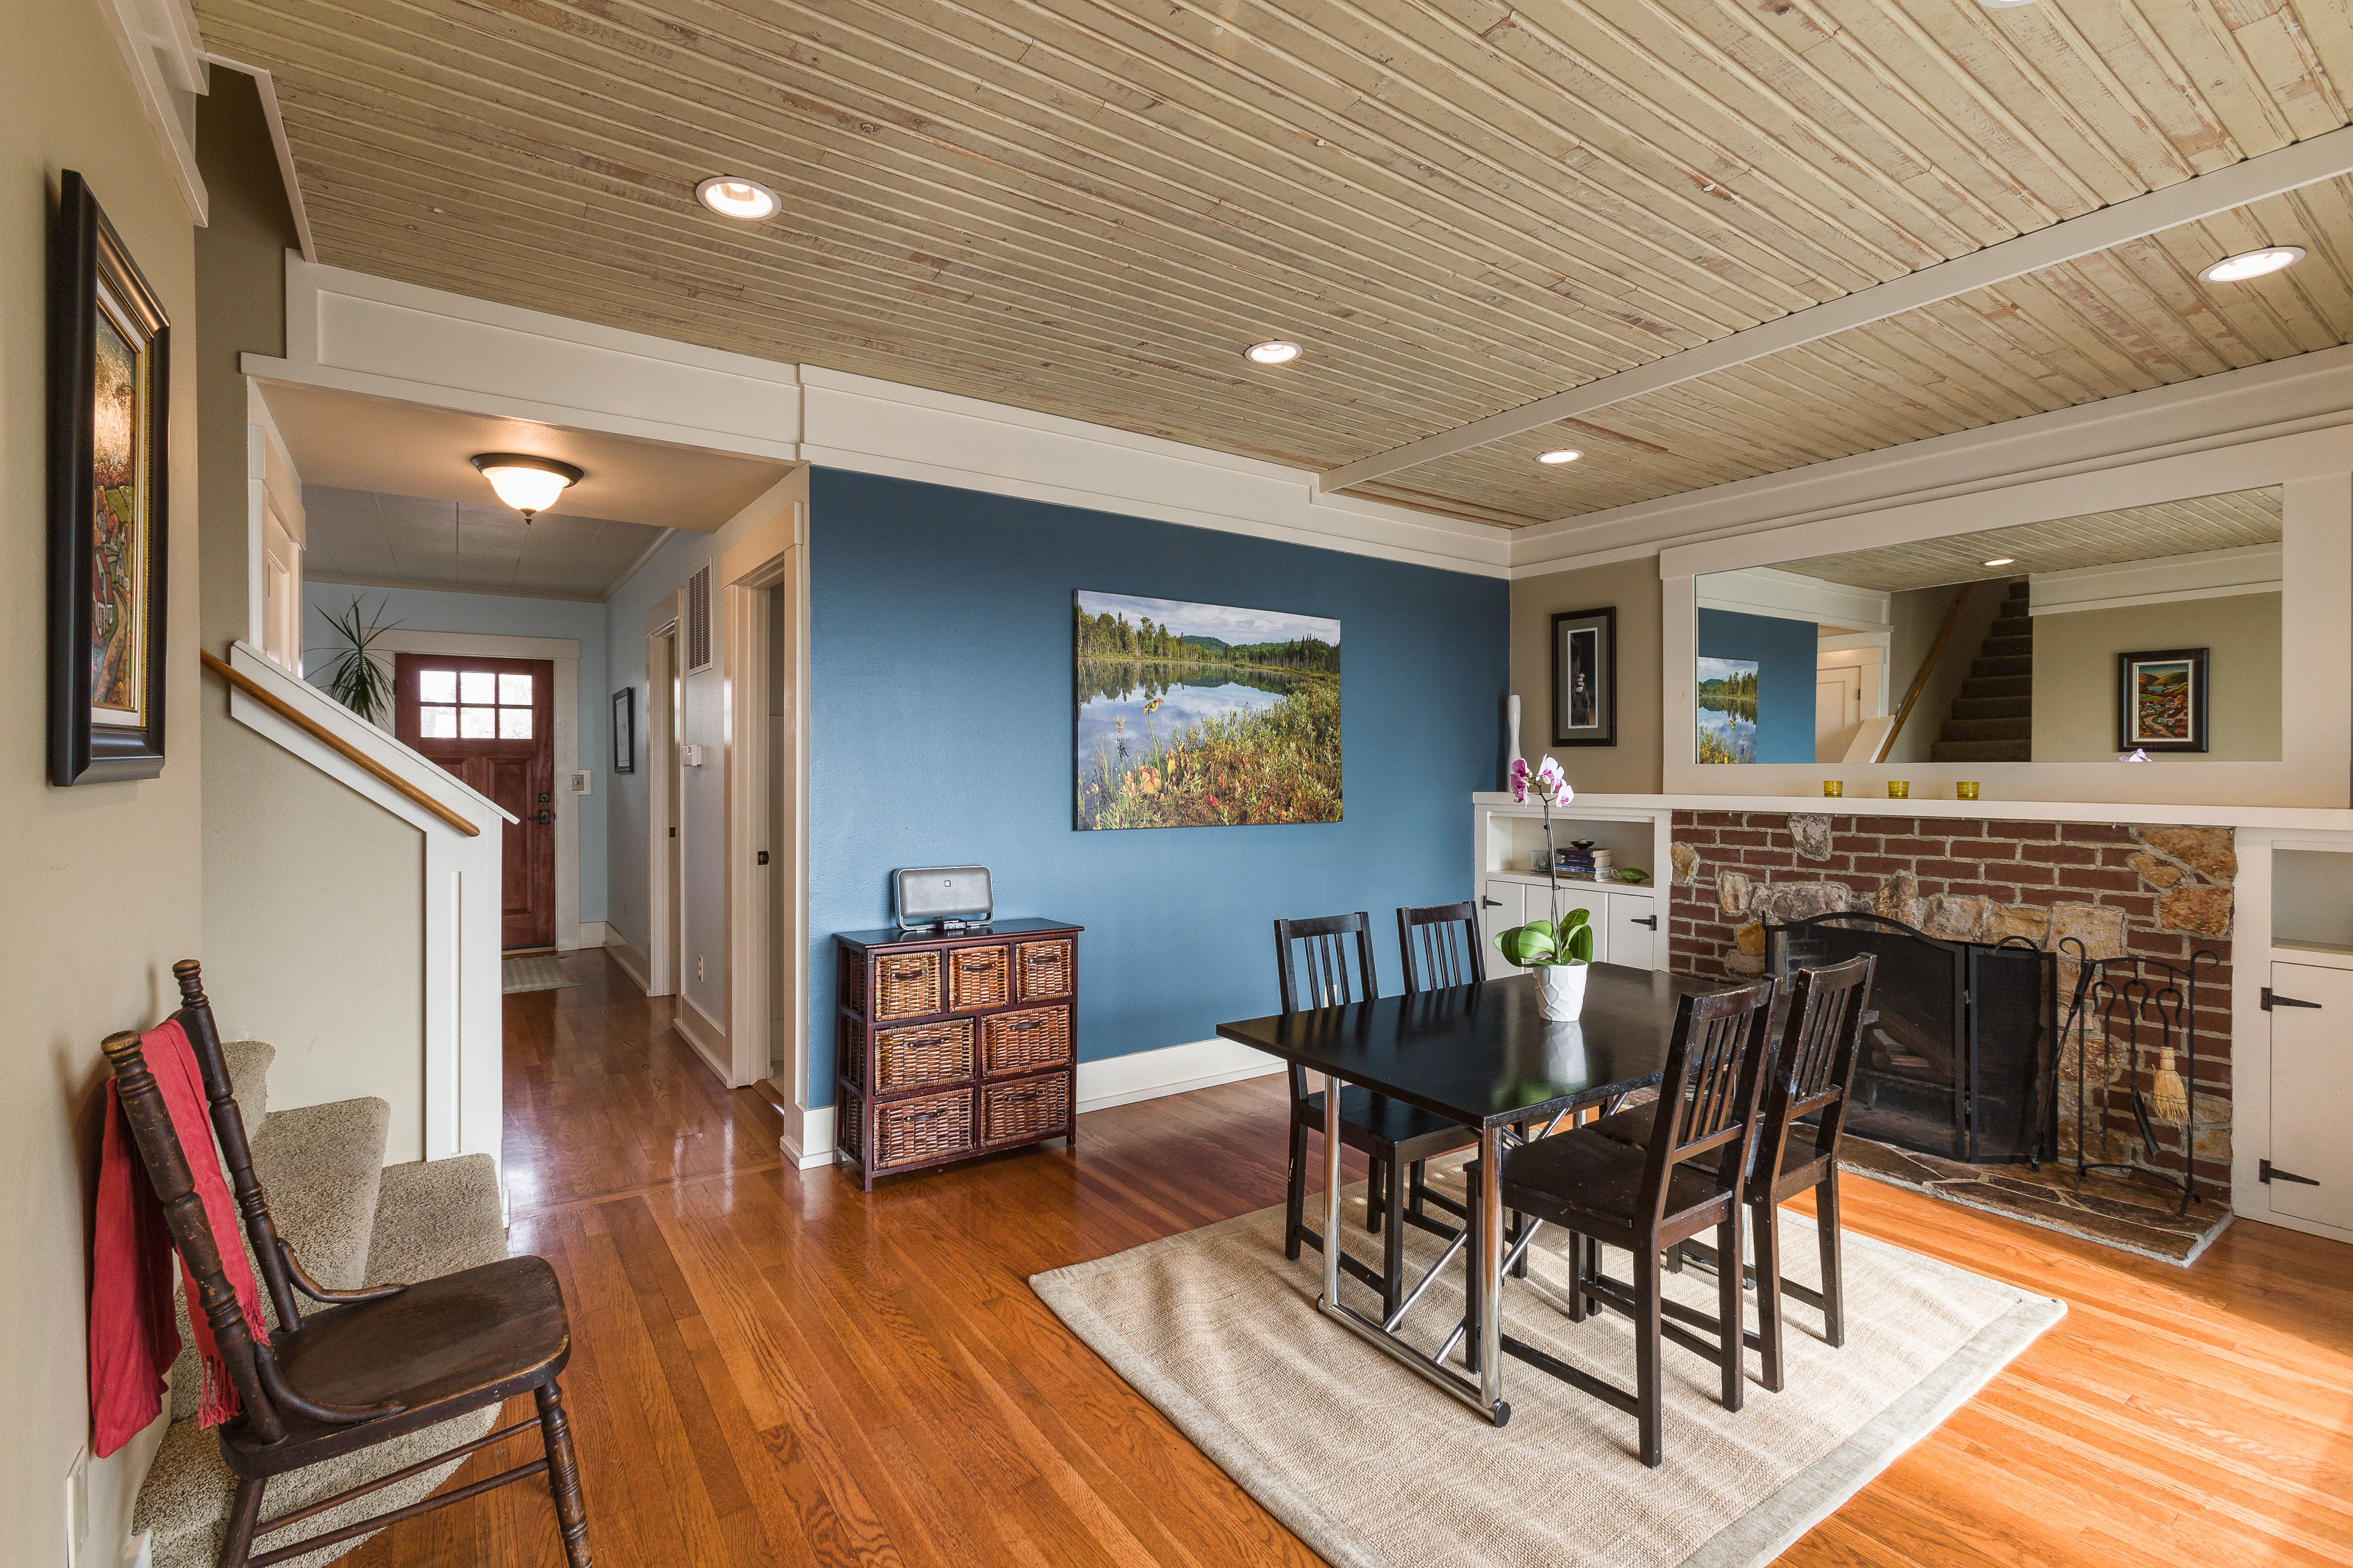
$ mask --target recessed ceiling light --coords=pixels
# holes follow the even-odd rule
[[[1263,365],[1275,365],[1287,363],[1302,356],[1303,350],[1298,342],[1285,340],[1269,340],[1251,344],[1245,351],[1245,357],[1256,363]]]
[[[2200,280],[2210,283],[2248,280],[2282,270],[2302,259],[2306,253],[2303,247],[2292,245],[2263,247],[2237,254],[2211,263],[2199,273]]]
[[[707,208],[723,216],[747,221],[761,221],[776,215],[781,209],[781,200],[774,190],[757,182],[733,175],[714,175],[697,184],[696,195]]]
[[[2011,8],[2035,3],[2035,0],[1978,0],[1979,4],[1986,8],[1996,9]]]
[[[475,456],[470,460],[491,485],[502,502],[522,513],[528,524],[535,513],[551,505],[571,486],[584,478],[584,469],[558,460],[514,453],[487,453]]]
[[[1546,451],[1538,455],[1537,461],[1549,465],[1558,465],[1576,461],[1583,456],[1581,450],[1573,448],[1560,448]]]
[[[2007,557],[1999,557],[1984,561],[1982,564],[1988,567],[1997,567],[2009,565],[2014,563],[2014,558]]]

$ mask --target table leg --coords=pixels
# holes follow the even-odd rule
[[[1340,1304],[1342,1241],[1341,1220],[1341,1172],[1342,1164],[1341,1105],[1342,1081],[1328,1073],[1324,1077],[1324,1216],[1323,1255],[1324,1276],[1323,1305],[1334,1309]]]
[[[1479,1298],[1477,1331],[1481,1403],[1492,1412],[1502,1409],[1501,1368],[1501,1306],[1503,1245],[1503,1206],[1501,1198],[1500,1159],[1504,1148],[1502,1129],[1488,1128],[1482,1131],[1480,1144],[1482,1180],[1477,1226],[1477,1255],[1474,1260],[1475,1284]]]

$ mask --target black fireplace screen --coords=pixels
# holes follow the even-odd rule
[[[2055,1039],[2055,958],[2021,941],[1996,945],[1940,941],[1883,917],[1853,911],[1767,926],[1768,973],[1779,976],[1869,953],[1877,957],[1872,1000],[1878,1017],[1866,1028],[1862,1060],[1846,1125],[1856,1135],[1969,1163],[2038,1163],[2053,1148],[2052,1098],[2047,1091]]]

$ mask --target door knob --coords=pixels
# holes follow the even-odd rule
[[[552,822],[552,812],[543,809],[536,814],[533,820],[540,825],[546,825]]]

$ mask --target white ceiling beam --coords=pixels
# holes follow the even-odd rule
[[[2353,171],[2353,127],[2345,127],[2116,204],[1727,335],[1722,338],[1322,473],[1316,480],[1318,492],[1336,491],[1480,446],[1510,437],[1895,316]]]

